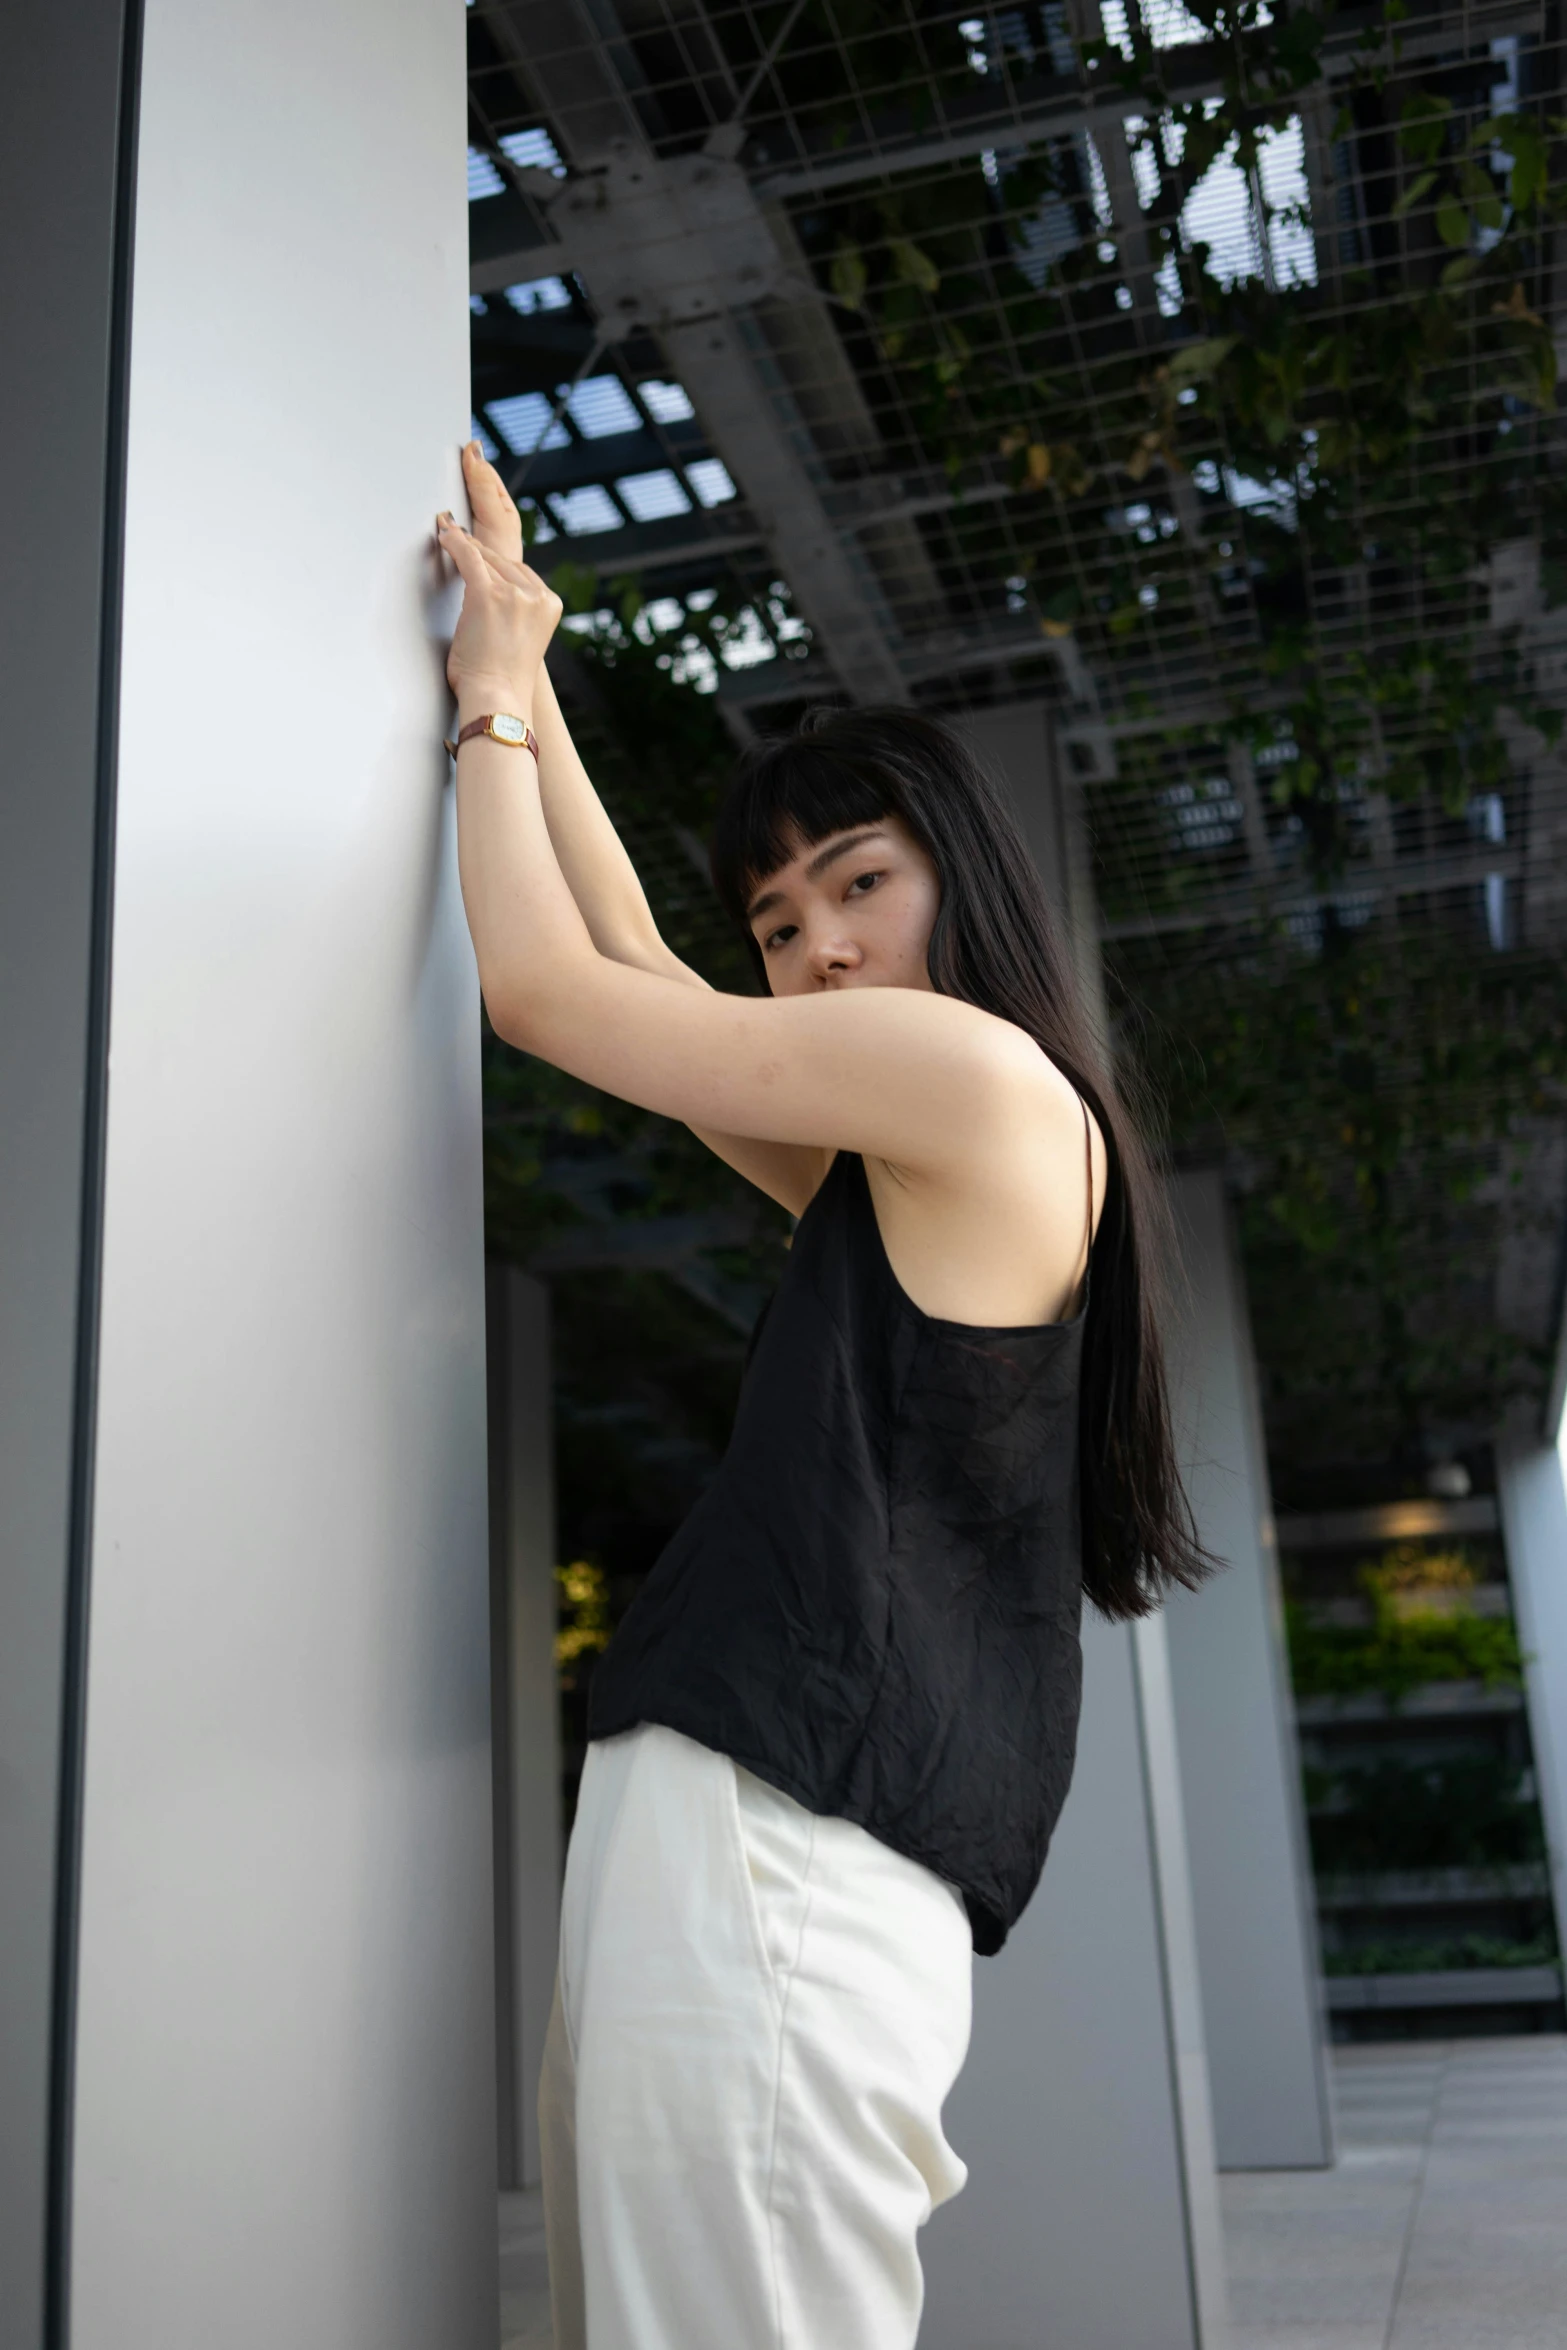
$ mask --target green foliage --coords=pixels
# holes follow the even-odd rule
[[[1329,86],[1323,60],[1351,22],[1329,6],[1267,9],[1256,0],[1192,0],[1213,38],[1218,105],[1171,95],[1168,60],[1134,25],[1129,56],[1107,41],[1084,47],[1081,86],[1144,121],[1161,191],[1137,224],[1152,269],[1172,262],[1184,302],[1179,319],[1121,320],[1070,139],[1000,155],[992,204],[970,160],[813,194],[793,222],[886,437],[887,468],[944,468],[959,504],[928,532],[934,560],[963,582],[995,575],[992,505],[963,505],[964,488],[1009,470],[1008,555],[1044,642],[1071,632],[1111,672],[1179,641],[1226,590],[1217,537],[1233,527],[1257,631],[1233,725],[1256,750],[1288,737],[1295,757],[1266,770],[1272,812],[1300,828],[1294,880],[1329,888],[1355,873],[1368,790],[1457,822],[1473,796],[1502,786],[1506,712],[1559,732],[1533,699],[1517,651],[1489,635],[1483,575],[1499,542],[1538,537],[1547,600],[1567,601],[1567,477],[1543,464],[1542,421],[1555,413],[1555,354],[1542,309],[1564,202],[1562,124],[1528,109],[1499,118],[1445,65],[1401,58],[1399,0],[1373,12]],[[1499,1209],[1476,1196],[1511,1133],[1558,1108],[1567,1062],[1567,974],[1545,957],[1464,958],[1389,921],[1357,934],[1329,904],[1316,960],[1275,932],[1238,955],[1199,936],[1188,953],[1120,946],[1112,977],[1181,1146],[1227,1149],[1248,1182],[1243,1230],[1255,1313],[1267,1349],[1275,1436],[1388,1457],[1432,1419],[1484,1416],[1539,1374],[1527,1351],[1446,1311],[1454,1261],[1495,1234]],[[577,561],[553,572],[574,613],[596,617],[577,653],[594,713],[584,746],[673,944],[722,985],[751,985],[691,859],[732,752],[711,701],[673,682],[690,659],[719,656],[741,606],[718,602],[664,642],[650,635],[636,587]],[[1176,233],[1187,196],[1219,153],[1254,167],[1263,141],[1331,90],[1332,138],[1371,139],[1391,151],[1393,242],[1338,294],[1252,282],[1225,289]],[[521,1257],[580,1213],[549,1171],[575,1155],[612,1150],[640,1170],[634,1213],[719,1195],[730,1179],[686,1139],[488,1045],[488,1193],[493,1244]],[[976,91],[968,34],[882,0],[808,0],[774,73],[813,152],[863,137],[867,89],[887,123],[915,131]],[[1194,860],[1118,861],[1109,793],[1093,810],[1106,912],[1159,913],[1208,880]],[[1325,627],[1315,585],[1332,569],[1398,580],[1397,625]],[[1193,464],[1223,460],[1275,499],[1241,518],[1191,479]],[[1025,273],[1025,231],[1046,205],[1067,207],[1079,243]],[[1132,546],[1117,510],[1163,492],[1182,520],[1158,545]],[[1150,781],[1123,756],[1126,806]]]
[[[1429,791],[1450,811],[1493,784],[1504,764],[1503,711],[1546,722],[1514,657],[1495,658],[1474,586],[1499,542],[1542,535],[1550,594],[1567,587],[1567,481],[1542,469],[1535,420],[1555,414],[1555,351],[1540,303],[1557,225],[1567,219],[1561,120],[1456,102],[1447,66],[1411,68],[1400,53],[1403,6],[1392,0],[1352,39],[1334,7],[1267,8],[1258,0],[1200,0],[1192,11],[1209,30],[1218,97],[1182,98],[1135,11],[1125,41],[1087,40],[1079,54],[1085,96],[1119,94],[1158,191],[1130,229],[1180,286],[1183,306],[1161,350],[1120,332],[1073,143],[999,154],[994,215],[975,214],[973,166],[964,163],[814,197],[795,223],[880,413],[912,422],[889,463],[939,462],[958,487],[1002,458],[1023,501],[1009,519],[1014,563],[1045,636],[1073,631],[1106,662],[1185,629],[1214,588],[1217,557],[1190,533],[1130,555],[1113,517],[1126,485],[1177,478],[1217,452],[1275,500],[1243,524],[1270,685],[1283,694],[1307,753],[1287,785],[1293,801],[1315,811],[1308,851],[1321,872],[1335,871],[1344,780],[1372,776],[1396,799]],[[1325,89],[1329,39],[1337,49],[1335,138],[1391,139],[1401,251],[1367,263],[1332,304],[1316,289],[1251,281],[1225,289],[1179,232],[1185,201],[1219,155],[1256,174],[1263,144]],[[865,0],[844,12],[812,0],[798,31],[802,63],[779,74],[791,102],[827,141],[860,137],[864,88],[912,123],[966,86],[972,34],[933,24],[914,59],[900,8]],[[1417,640],[1386,657],[1325,636],[1311,584],[1325,567],[1397,570],[1422,616]],[[1020,266],[1043,204],[1071,212],[1080,241],[1057,254],[1043,283]],[[857,80],[836,81],[832,56],[853,53]],[[962,515],[952,522],[954,554],[966,548]]]
[[[1372,1621],[1369,1630],[1323,1622],[1310,1606],[1292,1601],[1286,1611],[1293,1683],[1299,1697],[1379,1691],[1396,1701],[1424,1683],[1478,1679],[1489,1687],[1521,1684],[1522,1660],[1511,1620],[1479,1615],[1468,1596],[1478,1578],[1478,1565],[1463,1549],[1434,1552],[1415,1542],[1396,1544],[1359,1568],[1356,1579],[1370,1606]]]
[[[1336,1770],[1310,1769],[1304,1774],[1313,1863],[1319,1873],[1515,1865],[1544,1858],[1538,1808],[1523,1792],[1523,1774],[1519,1765],[1494,1754],[1474,1754],[1422,1765],[1394,1759]]]
[[[1376,1621],[1396,1620],[1413,1609],[1416,1613],[1438,1596],[1453,1598],[1473,1591],[1483,1579],[1482,1565],[1473,1552],[1461,1544],[1433,1551],[1422,1539],[1397,1542],[1359,1567],[1355,1579],[1372,1604]]]
[[[575,1689],[582,1660],[602,1652],[608,1645],[612,1631],[608,1585],[604,1570],[593,1562],[578,1560],[554,1570],[559,1593],[558,1624],[554,1647],[555,1662],[562,1686],[569,1691]]]
[[[1392,1459],[1417,1450],[1429,1423],[1493,1425],[1508,1396],[1536,1394],[1544,1366],[1530,1349],[1455,1304],[1455,1282],[1493,1247],[1509,1203],[1492,1188],[1498,1145],[1559,1111],[1567,1078],[1567,970],[1558,956],[1456,952],[1442,934],[1383,926],[1338,928],[1328,907],[1321,952],[1308,958],[1285,936],[1260,942],[1248,955],[1205,956],[1200,941],[1179,960],[1125,943],[1112,962],[1126,1046],[1152,1075],[1176,1144],[1202,1154],[1225,1150],[1246,1175],[1240,1219],[1254,1323],[1264,1345],[1274,1457]]]
[[[1505,1620],[1466,1614],[1417,1614],[1383,1618],[1369,1632],[1319,1622],[1298,1602],[1286,1607],[1292,1681],[1298,1698],[1382,1692],[1394,1703],[1424,1684],[1476,1680],[1490,1687],[1518,1686],[1522,1677],[1522,1660],[1513,1626]]]
[[[1437,1941],[1383,1940],[1324,1952],[1323,1964],[1326,1975],[1337,1977],[1492,1968],[1531,1967],[1554,1962],[1558,1955],[1555,1937],[1548,1931],[1524,1941],[1470,1933]]]

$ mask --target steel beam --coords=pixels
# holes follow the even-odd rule
[[[845,545],[823,504],[812,439],[758,327],[738,307],[752,278],[755,296],[779,294],[790,269],[734,166],[721,160],[659,156],[650,140],[649,93],[639,90],[629,54],[610,53],[582,7],[521,2],[497,13],[497,21],[553,124],[558,145],[576,173],[550,211],[560,245],[531,253],[529,267],[573,268],[610,269],[618,297],[605,322],[612,333],[619,312],[658,333],[670,365],[695,404],[705,432],[739,486],[820,645],[849,694],[857,700],[907,701],[894,627],[879,581],[857,548]],[[482,268],[488,286],[505,281],[494,258]],[[628,224],[619,247],[611,215],[620,211]],[[650,235],[652,220],[667,223],[669,235]]]
[[[730,317],[665,329],[663,339],[673,369],[691,395],[712,442],[740,484],[789,585],[848,692],[855,701],[908,701],[909,694],[874,579],[843,541],[827,513],[802,456],[776,420],[777,388],[770,395],[742,319]]]

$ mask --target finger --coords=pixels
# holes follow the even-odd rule
[[[496,582],[520,590],[530,598],[563,607],[543,576],[530,567],[523,556],[512,557],[486,544],[476,532],[467,532],[449,512],[441,517],[439,526],[458,534],[481,553]]]
[[[466,586],[487,590],[499,581],[500,575],[476,540],[447,513],[437,518],[438,543],[454,565]]]
[[[462,453],[465,477],[471,480],[479,480],[499,491],[502,497],[508,496],[497,469],[486,457],[480,443],[475,439],[465,444]]]
[[[481,457],[465,463],[465,484],[476,521],[488,519],[517,524],[518,518],[517,509],[496,469]]]
[[[505,532],[509,538],[520,542],[521,528],[518,509],[497,469],[486,459],[478,441],[470,441],[462,451],[465,480],[478,531],[482,534],[487,527]]]
[[[521,583],[525,566],[488,545],[478,532],[466,530],[448,510],[438,520],[438,532],[443,528],[449,534],[454,533],[481,554],[496,580],[514,586]]]
[[[437,533],[453,541],[461,540],[481,553],[493,567],[501,562],[483,544],[476,533],[460,523],[450,510],[444,510],[437,518]]]

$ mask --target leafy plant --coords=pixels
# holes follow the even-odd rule
[[[1515,710],[1553,736],[1560,719],[1536,697],[1514,647],[1497,645],[1474,584],[1503,540],[1542,536],[1549,593],[1567,583],[1567,485],[1544,469],[1534,422],[1555,411],[1555,347],[1537,295],[1567,203],[1559,120],[1523,105],[1494,113],[1478,67],[1408,67],[1400,53],[1401,0],[1352,35],[1333,7],[1268,8],[1256,0],[1193,0],[1219,90],[1191,99],[1170,88],[1169,60],[1134,9],[1123,35],[1084,42],[1078,55],[1084,95],[1121,93],[1141,198],[1109,223],[1089,177],[1081,138],[995,154],[989,205],[976,208],[973,166],[938,167],[813,197],[795,221],[886,434],[888,463],[939,462],[960,490],[1004,463],[1019,497],[1009,514],[1011,571],[1046,637],[1072,631],[1107,664],[1189,636],[1197,614],[1244,576],[1259,628],[1228,684],[1240,709],[1262,684],[1282,699],[1303,755],[1277,789],[1308,812],[1307,856],[1325,874],[1343,863],[1342,785],[1369,776],[1396,801],[1429,794],[1454,813],[1504,773],[1503,713]],[[1338,141],[1383,143],[1393,159],[1376,201],[1395,238],[1352,268],[1338,293],[1258,275],[1226,286],[1182,225],[1192,193],[1221,156],[1252,181],[1265,240],[1288,214],[1261,196],[1263,149],[1332,90]],[[877,71],[877,104],[920,106],[911,59],[897,56],[902,10],[873,4],[830,18],[819,0],[800,29],[812,76],[779,75],[794,105],[827,139],[862,135],[860,74]],[[971,47],[1018,37],[996,28],[933,27],[922,49],[928,106],[997,62]],[[1397,578],[1385,628],[1329,626],[1317,584],[1325,570]],[[1116,517],[1128,486],[1159,486],[1181,506],[1180,530],[1132,550]],[[958,510],[931,551],[950,560],[954,587],[978,566],[983,524]],[[1160,317],[1117,323],[1134,246],[1161,285]],[[1227,513],[1219,463],[1250,484],[1251,513]],[[1035,232],[1049,215],[1051,259],[1041,268]],[[1245,548],[1214,547],[1204,518]]]
[[[1504,1620],[1468,1615],[1408,1615],[1381,1621],[1370,1633],[1322,1623],[1297,1601],[1286,1608],[1292,1680],[1299,1698],[1383,1692],[1394,1704],[1418,1686],[1433,1683],[1478,1680],[1488,1687],[1518,1686],[1522,1680],[1522,1660],[1512,1625]]]
[[[1473,1754],[1422,1765],[1394,1758],[1338,1770],[1308,1769],[1305,1786],[1313,1863],[1318,1873],[1515,1865],[1541,1859],[1545,1849],[1537,1806],[1525,1796],[1522,1767],[1494,1754]]]
[[[1417,1540],[1393,1544],[1379,1557],[1361,1564],[1355,1577],[1371,1602],[1377,1626],[1404,1620],[1421,1611],[1420,1602],[1431,1594],[1462,1603],[1461,1596],[1474,1590],[1481,1581],[1482,1569],[1474,1554],[1461,1545],[1435,1552]]]
[[[583,1559],[555,1569],[555,1578],[560,1591],[559,1623],[554,1646],[555,1663],[565,1689],[576,1687],[575,1669],[583,1658],[600,1653],[607,1647],[612,1631],[607,1580],[603,1568]]]
[[[1436,1941],[1375,1941],[1324,1952],[1324,1971],[1330,1978],[1406,1972],[1440,1972],[1472,1969],[1533,1967],[1554,1962],[1559,1954],[1554,1935],[1546,1932],[1526,1940],[1512,1940],[1472,1933]]]
[[[1241,1214],[1251,1308],[1268,1373],[1270,1437],[1277,1458],[1420,1460],[1423,1431],[1430,1425],[1494,1424],[1508,1396],[1537,1393],[1543,1360],[1478,1314],[1459,1277],[1493,1246],[1509,1201],[1494,1181],[1501,1145],[1560,1115],[1567,1078],[1567,971],[1558,955],[1462,953],[1440,931],[1339,926],[1328,906],[1316,956],[1279,934],[1218,954],[1198,934],[1179,950],[1117,946],[1110,969],[1124,1043],[1150,1074],[1177,1147],[1203,1156],[1226,1152],[1244,1179]],[[1104,882],[1113,907],[1119,876],[1112,865]]]

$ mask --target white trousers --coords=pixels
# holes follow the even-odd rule
[[[540,2114],[556,2350],[913,2350],[923,2297],[916,2231],[967,2177],[941,2132],[941,2108],[967,2053],[972,1943],[954,1889],[848,1822],[815,1816],[722,1756],[662,1727],[647,1726],[590,1747],[566,1871],[559,1980],[544,2062]]]

